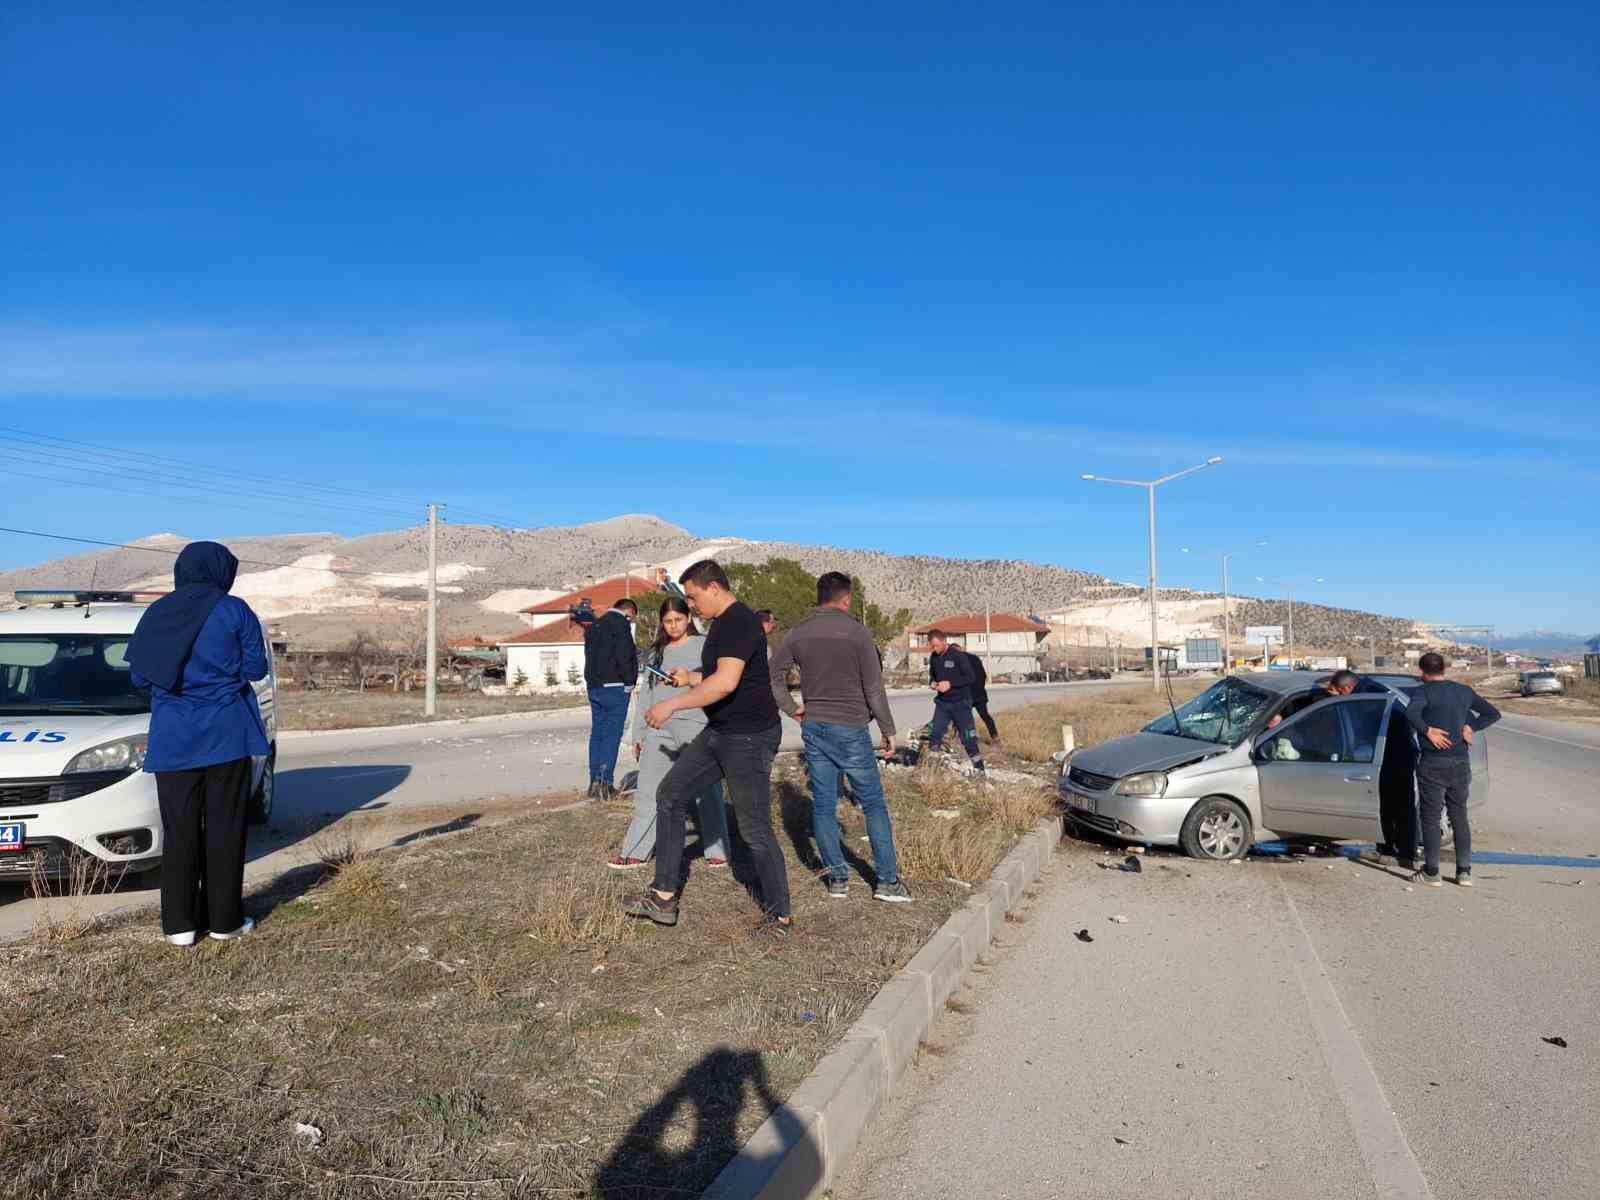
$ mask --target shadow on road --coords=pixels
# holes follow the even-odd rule
[[[280,771],[276,776],[276,792],[273,814],[265,832],[253,830],[246,861],[252,861],[314,836],[324,829],[353,812],[377,812],[388,806],[381,798],[404,783],[413,769],[408,764],[337,767],[313,767]]]
[[[781,1143],[770,1162],[753,1161],[748,1164],[752,1179],[767,1177],[779,1156],[806,1137],[799,1121],[786,1111],[772,1093],[762,1057],[757,1051],[719,1047],[702,1058],[633,1124],[595,1174],[595,1193],[606,1200],[677,1200],[702,1193],[741,1149],[738,1130],[741,1116],[752,1101],[760,1105],[762,1119],[777,1118]],[[786,1166],[785,1172],[807,1175],[785,1193],[803,1196],[822,1179],[823,1167],[820,1148],[814,1147],[811,1157]],[[690,1127],[683,1130],[680,1109],[691,1107]],[[754,1194],[754,1189],[738,1189],[741,1194]]]

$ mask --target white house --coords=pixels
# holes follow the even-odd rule
[[[652,582],[637,576],[619,576],[521,610],[530,618],[548,617],[543,623],[498,643],[506,657],[506,678],[508,686],[534,692],[584,692],[585,653],[582,627],[570,619],[569,610],[587,598],[598,616],[627,596],[637,596],[655,590]]]

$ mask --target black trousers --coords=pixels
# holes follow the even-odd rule
[[[970,701],[963,699],[952,701],[941,695],[935,698],[934,712],[930,734],[930,749],[936,751],[942,748],[947,731],[953,725],[966,752],[975,765],[983,765],[982,754],[978,741],[972,707]]]
[[[975,714],[983,723],[987,729],[991,740],[997,739],[998,735],[997,725],[989,711],[987,691],[978,691],[973,694],[972,704]]]
[[[1469,761],[1429,760],[1425,758],[1418,762],[1417,777],[1425,859],[1424,872],[1431,877],[1439,873],[1442,835],[1441,813],[1447,811],[1453,834],[1457,874],[1471,873],[1471,836],[1467,813],[1471,771]]]
[[[192,770],[155,773],[163,828],[163,853],[161,873],[162,928],[165,934],[206,931],[231,932],[243,926],[242,891],[251,761],[248,757]]]
[[[772,825],[771,767],[781,739],[781,726],[751,734],[725,733],[706,728],[678,753],[677,760],[657,787],[657,831],[654,888],[660,892],[678,892],[686,833],[686,807],[720,779],[725,780],[728,798],[734,811],[739,837],[749,847],[760,884],[763,908],[772,916],[787,917],[792,913],[785,861]]]
[[[1380,812],[1381,834],[1385,848],[1396,856],[1401,864],[1409,868],[1415,859],[1420,843],[1420,825],[1417,808],[1414,769],[1407,763],[1403,772],[1390,772],[1385,770],[1380,778]]]

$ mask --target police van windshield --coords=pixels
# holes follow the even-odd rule
[[[53,634],[0,635],[0,715],[71,714],[132,714],[150,711],[149,695],[133,687],[130,667],[126,657],[130,635]]]
[[[1145,732],[1160,733],[1231,746],[1242,739],[1275,698],[1269,693],[1229,676],[1203,692],[1199,696],[1176,708],[1175,715],[1170,711],[1145,726]]]

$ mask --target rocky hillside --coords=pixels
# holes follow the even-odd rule
[[[863,579],[873,601],[887,608],[907,607],[919,618],[983,609],[987,602],[1002,610],[1043,613],[1140,599],[1142,589],[1091,572],[1025,561],[952,559],[780,542],[708,540],[652,515],[628,515],[583,525],[526,530],[443,523],[438,534],[443,623],[450,636],[505,633],[518,627],[517,609],[551,594],[582,586],[586,579],[621,574],[632,563],[665,564],[675,569],[706,553],[728,560],[757,562],[774,557],[794,558],[814,572],[839,569]],[[275,626],[314,644],[339,644],[359,628],[395,629],[415,621],[425,582],[428,531],[422,526],[349,538],[328,532],[224,539],[243,562],[238,590]],[[0,597],[17,588],[167,586],[174,552],[190,538],[168,533],[142,539],[131,547],[78,554],[0,574]],[[1383,640],[1410,635],[1411,621],[1297,602],[1297,642],[1332,642],[1371,632]],[[1286,624],[1286,607],[1277,601],[1248,601],[1245,624]],[[1163,588],[1162,602],[1179,602],[1207,594]]]

